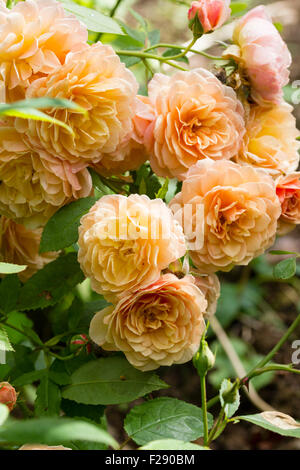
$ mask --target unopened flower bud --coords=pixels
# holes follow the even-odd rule
[[[71,352],[73,352],[77,354],[80,354],[85,348],[85,350],[88,355],[91,351],[91,344],[89,338],[84,334],[79,334],[77,335],[72,337],[71,341],[70,342],[70,348]]]
[[[197,370],[199,376],[203,376],[207,374],[208,371],[214,366],[215,362],[215,357],[211,350],[210,349],[206,340],[204,336],[203,337],[201,341],[200,346],[198,351],[193,358],[193,362],[194,366]]]
[[[230,5],[230,0],[201,0],[192,2],[191,7],[188,12],[189,26],[193,33],[196,38],[202,36],[203,34],[211,32],[223,25],[229,18],[231,14]]]
[[[7,406],[10,411],[12,411],[15,406],[17,399],[17,394],[15,389],[10,383],[6,382],[1,382],[0,385],[0,403],[4,404]]]

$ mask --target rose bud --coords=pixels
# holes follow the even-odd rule
[[[1,382],[0,385],[0,403],[4,404],[7,406],[10,411],[12,411],[15,406],[17,399],[17,394],[15,389],[10,383],[6,382]]]
[[[195,37],[199,37],[206,33],[211,32],[223,25],[229,18],[231,14],[230,4],[230,0],[202,0],[198,1],[193,1],[189,10],[188,15],[189,22],[189,26],[193,33]]]
[[[71,351],[77,354],[80,354],[85,348],[86,353],[90,355],[91,349],[91,345],[88,337],[84,334],[81,334],[73,336],[70,342],[70,347]]]

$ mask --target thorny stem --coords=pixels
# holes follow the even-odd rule
[[[220,412],[217,420],[215,425],[212,429],[209,435],[208,440],[208,445],[213,441],[214,437],[220,426],[222,422],[225,413],[223,407]]]
[[[275,355],[291,335],[300,323],[300,313],[285,333],[275,346],[268,354],[268,355],[259,362],[256,366],[252,368],[246,376],[242,379],[240,381],[239,387],[244,386],[245,382],[250,380],[252,378],[263,373],[268,372],[272,369],[273,370],[284,370],[299,374],[299,371],[295,369],[290,370],[290,366],[275,365],[271,365],[264,368],[264,367]],[[217,395],[207,402],[207,410],[213,406],[218,403],[219,399],[219,395]],[[235,383],[233,383],[234,388]],[[259,374],[256,373],[259,372]]]

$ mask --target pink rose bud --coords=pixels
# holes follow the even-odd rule
[[[85,350],[87,354],[91,354],[91,344],[88,337],[84,334],[80,334],[75,336],[71,339],[70,346],[71,351],[80,354],[81,351]]]
[[[17,394],[15,389],[12,385],[7,382],[1,382],[0,385],[0,403],[5,404],[8,408],[11,412],[15,406],[17,399]]]
[[[189,25],[190,29],[192,30],[195,37],[199,37],[203,34],[211,32],[223,25],[230,17],[231,13],[230,4],[230,0],[202,0],[198,1],[193,1],[190,8],[188,13]]]

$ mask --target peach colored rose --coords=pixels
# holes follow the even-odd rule
[[[242,146],[239,152],[235,158],[236,163],[247,164],[268,170],[271,174],[288,173],[297,169],[299,162],[299,155],[298,151],[300,144],[296,139],[300,134],[296,127],[296,120],[292,113],[293,108],[286,103],[268,108],[257,106],[251,107],[248,121],[246,127],[246,132]]]
[[[284,235],[294,229],[296,225],[300,224],[300,172],[295,172],[284,176],[280,176],[276,181],[276,192],[281,204],[281,216],[279,220],[278,228],[278,232],[280,235]]]
[[[238,47],[237,49],[229,48],[225,54],[230,54],[231,50],[235,58],[240,62],[240,66],[244,68],[250,80],[251,86],[251,97],[259,104],[264,105],[270,103],[274,103],[278,104],[282,102],[283,95],[282,88],[289,83],[289,68],[291,64],[291,55],[286,45],[272,21],[264,6],[258,6],[249,12],[239,20],[234,30],[233,41]]]
[[[14,408],[17,400],[17,394],[15,389],[10,383],[6,382],[0,382],[0,403],[5,404],[11,412]]]
[[[40,451],[42,450],[53,451],[68,450],[72,450],[71,448],[67,448],[61,445],[55,446],[51,446],[39,444],[26,444],[22,446],[17,450],[27,451],[25,450],[36,450]]]
[[[155,116],[148,97],[138,95],[134,105],[134,114],[132,122],[133,126],[133,129],[120,144],[115,152],[106,154],[103,154],[101,161],[93,166],[98,173],[105,175],[112,175],[121,174],[127,171],[137,169],[147,160],[148,156],[144,143],[144,137],[148,128]]]
[[[192,214],[190,223],[193,227],[193,232],[187,232],[196,234],[197,230],[204,230],[202,246],[194,246],[190,253],[193,262],[201,272],[208,273],[214,272],[219,270],[228,271],[235,265],[246,265],[254,258],[260,255],[274,243],[278,219],[281,212],[279,199],[276,194],[275,183],[267,173],[249,166],[241,166],[229,161],[220,161],[216,162],[205,160],[198,163],[191,168],[186,179],[183,183],[181,192],[171,201],[170,205],[178,221],[182,223],[184,213],[191,204]],[[199,205],[203,209],[200,227],[195,227],[195,214]],[[191,237],[190,243],[194,242]]]
[[[243,108],[233,89],[224,85],[211,73],[203,69],[197,69],[187,72],[179,72],[171,77],[160,74],[155,75],[149,85],[149,96],[156,112],[156,118],[146,131],[145,140],[151,155],[150,162],[153,169],[159,176],[176,177],[183,180],[189,168],[198,161],[207,158],[215,160],[232,158],[239,150],[245,129],[244,130]]]
[[[198,1],[193,1],[189,10],[188,16],[190,27],[194,32],[195,17],[199,20],[200,25],[196,32],[201,33],[207,33],[213,31],[221,26],[229,19],[231,14],[230,3],[231,0],[202,0]]]
[[[54,0],[27,0],[18,3],[10,10],[0,10],[0,76],[7,86],[8,95],[6,99],[10,100],[10,91],[17,87],[26,88],[35,76],[47,75],[53,71],[64,62],[67,53],[78,50],[85,46],[87,39],[87,28],[77,20],[74,15],[66,13],[60,3]],[[22,98],[22,90],[15,90],[16,96],[13,92],[13,99]]]
[[[109,300],[113,299],[123,291],[134,289],[157,280],[162,270],[168,267],[171,262],[184,255],[186,251],[184,237],[181,226],[174,220],[171,212],[161,199],[151,200],[146,196],[134,194],[128,197],[117,195],[105,196],[101,198],[81,220],[81,225],[79,229],[79,246],[78,259],[86,276],[91,278],[92,288],[97,292],[106,296]]]
[[[38,152],[26,145],[14,128],[1,126],[0,131],[0,213],[31,229],[41,226],[62,206],[76,199],[90,195],[92,188],[92,184],[90,175],[84,164],[80,162],[76,165],[52,156],[44,151]]]
[[[40,238],[41,240],[42,229],[30,230],[26,229],[23,225],[17,224],[13,221],[3,216],[0,216],[0,261],[22,265],[28,265],[27,269],[19,274],[20,279],[24,281],[28,280],[36,271],[43,268],[43,266],[52,261],[58,256],[58,253],[52,252],[39,254]]]
[[[106,350],[119,350],[124,352],[129,362],[135,367],[144,371],[155,369],[162,365],[167,366],[184,363],[190,360],[196,352],[199,346],[201,337],[205,328],[205,323],[203,317],[207,304],[203,294],[195,285],[193,276],[189,276],[179,279],[172,274],[165,274],[153,283],[132,293],[125,292],[116,306],[108,307],[96,314],[92,320],[90,327],[90,335],[93,341]]]
[[[194,277],[196,286],[200,289],[203,294],[204,295],[208,305],[205,314],[208,318],[215,314],[217,307],[217,303],[220,296],[220,283],[218,277],[214,274],[207,275],[202,273],[198,273],[196,269],[191,269],[191,273]]]
[[[79,113],[76,109],[59,109],[47,110],[48,114],[68,124],[74,132],[74,136],[61,127],[44,122],[31,120],[17,119],[16,126],[19,132],[25,133],[32,145],[39,147],[70,162],[78,162],[79,158],[89,163],[96,163],[100,161],[104,153],[110,153],[116,151],[117,147],[132,130],[132,120],[134,113],[134,105],[138,88],[137,82],[133,75],[124,65],[111,47],[97,43],[78,52],[68,54],[64,64],[46,77],[34,81],[26,92],[26,98],[49,97],[56,97],[69,99],[86,110],[86,114]]]

